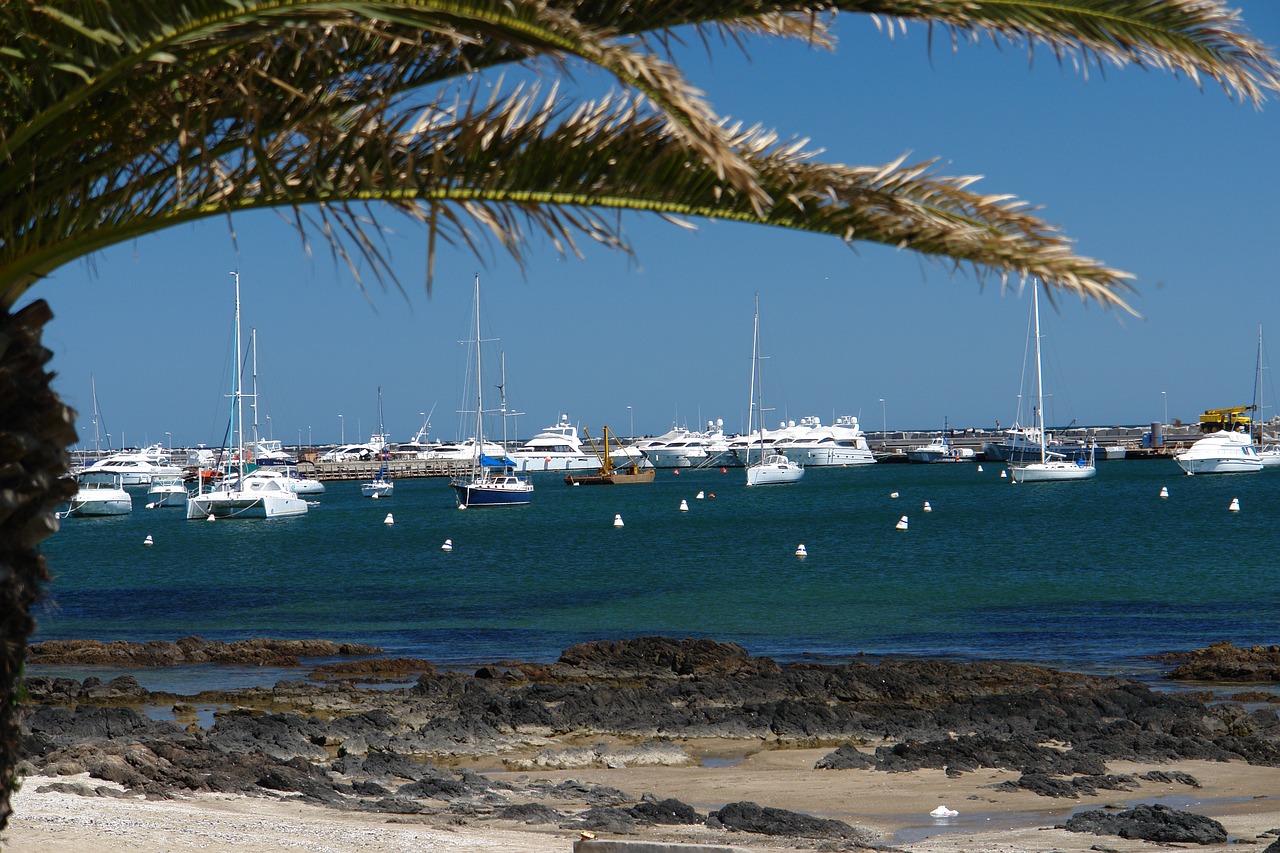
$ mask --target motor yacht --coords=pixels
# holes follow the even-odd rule
[[[172,464],[169,455],[160,444],[155,444],[139,450],[124,451],[113,454],[86,467],[81,473],[103,473],[119,475],[121,486],[149,486],[154,476],[175,476],[183,474],[181,468]]]
[[[1188,450],[1175,456],[1175,461],[1187,475],[1222,473],[1254,473],[1262,470],[1264,465],[1248,433],[1223,430],[1203,435]]]
[[[808,430],[796,437],[775,442],[775,450],[795,462],[808,467],[842,467],[852,465],[873,464],[875,459],[856,416],[839,416],[832,426],[822,426],[817,418],[806,418],[801,421],[813,421]]]
[[[599,466],[599,460],[594,453],[585,452],[576,431],[567,414],[561,414],[557,423],[542,430],[520,447],[507,454],[508,458],[514,462],[514,470],[518,472],[562,471],[595,471]]]
[[[107,472],[83,472],[77,477],[78,489],[75,495],[70,499],[65,515],[88,516],[104,516],[129,514],[132,510],[132,500],[130,494],[121,486],[121,475]]]

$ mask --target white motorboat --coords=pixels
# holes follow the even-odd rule
[[[121,485],[120,475],[107,472],[83,472],[77,477],[78,489],[75,495],[70,499],[65,515],[88,516],[109,516],[129,514],[132,510],[132,497]]]
[[[1037,405],[1035,413],[1035,424],[1039,439],[1039,459],[1033,462],[1009,462],[1010,476],[1013,483],[1083,480],[1095,477],[1096,465],[1093,445],[1090,445],[1088,457],[1078,456],[1073,458],[1051,452],[1047,449],[1043,415],[1043,390],[1039,315],[1038,308],[1038,286],[1033,281],[1033,307],[1036,361]]]
[[[599,459],[592,453],[585,452],[576,430],[566,414],[561,414],[558,422],[536,434],[522,446],[510,452],[507,456],[515,463],[514,468],[517,472],[560,471],[595,471],[600,465]]]
[[[184,479],[180,476],[154,476],[146,496],[146,508],[181,507],[186,505],[188,494]]]
[[[766,453],[762,444],[756,446],[761,459],[746,466],[746,482],[747,486],[792,483],[801,479],[805,471],[804,467],[781,454],[772,452]],[[755,299],[755,313],[753,325],[753,358],[751,380],[751,404],[748,417],[748,434],[751,433],[751,412],[754,411],[757,417],[762,420],[764,409],[763,405],[762,378],[760,371],[759,330],[759,301],[757,292]],[[763,428],[760,432],[760,439],[763,440]]]
[[[266,466],[247,472],[244,476],[244,480],[271,479],[278,481],[287,489],[298,495],[315,495],[324,493],[325,487],[321,481],[311,478],[303,477],[294,466]]]
[[[154,476],[175,476],[183,474],[181,468],[172,464],[169,455],[164,449],[162,445],[157,443],[140,450],[124,451],[113,454],[86,467],[82,473],[105,473],[119,475],[121,486],[149,486]]]
[[[1175,460],[1186,474],[1243,473],[1255,473],[1263,470],[1264,464],[1248,433],[1232,430],[1220,430],[1206,434],[1200,438],[1186,451],[1175,456]]]
[[[926,444],[908,449],[906,453],[909,462],[922,463],[943,463],[972,462],[976,460],[976,454],[973,449],[965,447],[956,447],[951,445],[947,437],[948,428],[944,427],[944,432]]]
[[[203,491],[203,478],[199,479],[198,493],[188,496],[186,519],[277,518],[303,515],[308,511],[307,503],[279,478],[266,476],[253,478],[246,476],[244,453],[237,453],[237,477],[229,477],[209,491]],[[233,447],[243,447],[243,396],[241,384],[240,290],[238,272],[232,272],[235,281],[234,364],[232,386],[231,420],[229,434],[233,439]]]
[[[853,465],[872,464],[876,461],[856,416],[839,416],[832,426],[822,426],[815,417],[808,430],[795,438],[775,443],[775,450],[793,461],[808,467],[841,467]]]
[[[1257,454],[1261,463],[1264,468],[1280,467],[1280,444],[1274,443],[1267,443],[1257,449]]]
[[[514,464],[505,456],[505,448],[498,448],[498,454],[492,457],[486,453],[483,432],[483,394],[480,317],[480,285],[478,274],[475,279],[475,338],[471,343],[475,346],[476,417],[473,455],[469,472],[451,479],[458,508],[522,505],[530,502],[534,488],[531,480],[514,474]],[[504,396],[501,412],[506,415],[505,375],[501,385]]]
[[[745,467],[758,461],[776,452],[782,452],[780,447],[805,434],[820,423],[820,419],[813,417],[803,417],[798,424],[795,420],[780,423],[778,429],[770,430],[762,427],[757,431],[748,430],[746,434],[735,437],[729,443],[730,452],[738,467]]]

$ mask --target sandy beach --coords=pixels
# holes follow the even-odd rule
[[[1198,847],[1206,851],[1239,850],[1242,843],[1265,849],[1276,837],[1264,834],[1280,828],[1280,769],[1221,762],[1189,761],[1157,766],[1117,762],[1112,772],[1137,774],[1152,769],[1186,771],[1203,786],[1146,783],[1135,793],[1102,792],[1071,801],[1050,799],[1024,791],[996,791],[991,786],[1017,776],[1013,772],[984,770],[949,779],[941,770],[891,773],[870,770],[816,771],[812,766],[827,750],[764,750],[737,760],[699,767],[650,767],[537,772],[528,775],[556,782],[568,778],[679,799],[704,812],[741,799],[841,820],[877,833],[876,844],[916,853],[1024,853],[1086,851],[1100,847],[1121,853],[1155,849],[1155,843],[1075,833],[1053,828],[1078,809],[1160,802],[1220,820],[1231,835],[1230,843]],[[546,827],[528,828],[511,822],[348,812],[270,798],[202,794],[163,800],[39,791],[52,777],[30,777],[15,800],[16,813],[2,839],[6,850],[54,853],[224,850],[248,853],[475,850],[496,853],[538,853],[571,850],[577,832]],[[687,826],[644,828],[638,838],[723,844],[752,849],[813,849],[816,841],[787,840]],[[955,818],[934,819],[927,813],[940,804],[960,812]],[[55,780],[119,789],[83,775]]]

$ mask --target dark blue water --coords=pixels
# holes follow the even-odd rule
[[[34,639],[169,640],[194,633],[207,639],[322,638],[362,642],[448,665],[500,660],[554,660],[567,645],[587,640],[651,634],[706,636],[740,643],[756,655],[844,659],[855,654],[1014,659],[1097,672],[1156,676],[1146,655],[1227,640],[1240,644],[1275,643],[1280,636],[1280,473],[1185,477],[1172,462],[1111,461],[1089,482],[1011,485],[995,465],[881,465],[839,470],[811,469],[799,485],[745,488],[743,471],[661,472],[653,485],[572,488],[545,474],[529,507],[456,510],[446,480],[398,480],[394,497],[377,501],[361,497],[356,482],[332,483],[306,517],[268,521],[186,521],[182,509],[147,510],[141,492],[129,517],[68,520],[44,548],[54,575]],[[909,516],[909,530],[894,530],[901,515]],[[1243,511],[1227,511],[1236,496]],[[802,542],[809,556],[793,555]]]

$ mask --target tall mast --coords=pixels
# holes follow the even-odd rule
[[[763,458],[763,412],[759,410],[759,397],[757,385],[757,372],[759,361],[758,351],[759,347],[759,331],[758,291],[755,295],[755,311],[753,325],[753,341],[749,412],[747,428],[748,437],[751,433],[753,412],[758,415],[760,433],[760,453]],[[750,464],[750,455],[748,449],[748,464]],[[759,461],[763,461],[762,457]]]
[[[483,452],[483,429],[482,425],[483,415],[481,365],[480,299],[479,294],[479,279],[477,273],[475,277],[474,293],[475,333],[476,377],[477,403],[476,448],[476,465],[481,468],[481,459]]]
[[[1039,434],[1040,462],[1044,463],[1046,459],[1045,425],[1044,420],[1043,407],[1042,369],[1041,356],[1040,325],[1038,307],[1038,282],[1033,282],[1033,296],[1034,328],[1036,343],[1036,360]]]
[[[242,359],[241,355],[240,279],[238,271],[231,271],[235,284],[235,309],[234,346],[235,358],[233,374],[233,413],[232,438],[235,443],[240,478],[243,480],[244,470],[243,435],[243,420],[241,382]]]
[[[253,444],[256,450],[259,438],[257,371],[256,346],[256,328],[251,328],[252,378],[250,407],[253,413],[252,434]]]

